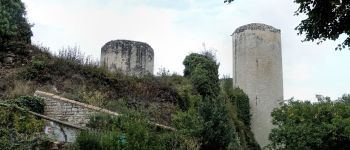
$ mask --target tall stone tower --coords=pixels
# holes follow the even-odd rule
[[[233,85],[242,89],[246,92],[250,100],[251,114],[252,114],[251,121],[251,128],[257,141],[262,148],[269,143],[268,137],[270,132],[273,127],[271,113],[275,107],[279,107],[280,102],[283,100],[283,86],[282,67],[281,44],[281,37],[280,30],[268,25],[255,23],[242,26],[236,29],[232,35],[233,39]]]
[[[108,68],[108,70],[113,71],[120,70],[125,73],[129,75],[141,75],[149,73],[153,75],[154,65],[154,52],[152,48],[146,43],[134,41],[126,40],[114,40],[105,44],[101,49],[101,64]]]

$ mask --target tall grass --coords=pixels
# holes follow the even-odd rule
[[[71,61],[82,65],[86,65],[99,66],[99,62],[90,55],[86,56],[85,54],[81,52],[80,47],[76,46],[70,47],[72,46],[66,46],[68,47],[63,47],[63,48],[59,50],[58,55],[56,55],[57,58],[66,60],[67,61]]]

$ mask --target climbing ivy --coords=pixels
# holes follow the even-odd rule
[[[7,150],[18,149],[44,149],[49,148],[51,143],[43,134],[43,129],[45,124],[43,120],[31,115],[24,111],[17,109],[16,106],[12,106],[0,105],[0,141],[1,149]]]

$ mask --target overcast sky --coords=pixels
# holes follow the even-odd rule
[[[26,5],[29,22],[34,23],[32,42],[48,47],[52,52],[56,52],[63,47],[72,46],[79,46],[81,51],[99,60],[101,47],[110,40],[125,39],[145,42],[151,45],[155,52],[155,74],[162,66],[173,72],[182,74],[183,68],[182,62],[189,53],[202,51],[204,42],[207,49],[215,49],[220,66],[219,75],[232,75],[232,49],[231,34],[237,27],[250,23],[264,23],[281,29],[282,43],[284,86],[284,95],[285,99],[292,97],[304,100],[315,100],[315,94],[321,94],[335,99],[346,93],[350,93],[350,50],[334,51],[335,46],[342,41],[329,41],[320,45],[310,42],[301,42],[304,36],[298,36],[294,29],[303,17],[293,15],[297,7],[292,0],[237,0],[229,5],[223,3],[224,0],[22,0]]]

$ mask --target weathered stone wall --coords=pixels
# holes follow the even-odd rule
[[[281,39],[280,30],[268,25],[255,23],[239,27],[235,31],[232,36],[233,38],[233,85],[242,89],[249,95],[252,118],[251,123],[251,128],[257,141],[262,148],[269,143],[268,136],[273,126],[271,122],[272,120],[271,113],[274,108],[279,107],[279,103],[283,100],[283,86],[282,67],[281,44]]]
[[[107,43],[101,48],[101,64],[108,68],[110,71],[120,70],[125,73],[131,75],[141,75],[149,73],[153,74],[154,66],[154,52],[152,48],[146,43],[134,41],[124,40],[115,40]]]
[[[89,105],[68,99],[49,93],[44,92],[40,91],[36,91],[34,95],[38,97],[43,98],[45,103],[44,111],[44,115],[49,119],[46,124],[45,133],[50,137],[62,142],[74,142],[75,139],[78,132],[86,126],[89,121],[89,117],[94,114],[99,112],[106,113],[112,115],[118,116],[119,114],[111,111],[90,105]]]
[[[70,126],[66,124],[62,124],[58,122],[52,121],[47,121],[45,127],[45,131],[44,129],[45,134],[47,134],[49,138],[55,139],[56,141],[63,142],[67,142],[71,143],[75,141],[77,135],[81,129]]]
[[[107,113],[109,114],[118,116],[120,114],[104,109],[95,106],[82,103],[61,97],[53,94],[40,91],[36,91],[35,96],[43,98],[45,103],[44,111],[44,115],[61,121],[68,122],[71,124],[82,127],[85,127],[88,122],[89,122],[89,118],[92,114],[100,112]]]
[[[74,142],[76,136],[79,131],[87,128],[84,128],[89,121],[89,117],[94,114],[99,113],[103,113],[116,116],[122,115],[121,114],[91,105],[86,104],[72,100],[61,97],[53,94],[40,91],[36,91],[33,95],[44,99],[45,104],[44,111],[44,115],[41,115],[42,118],[48,120],[45,128],[45,132],[48,136],[53,138],[58,141],[67,142]],[[149,122],[149,124],[163,129],[174,131],[177,129],[153,122]]]

